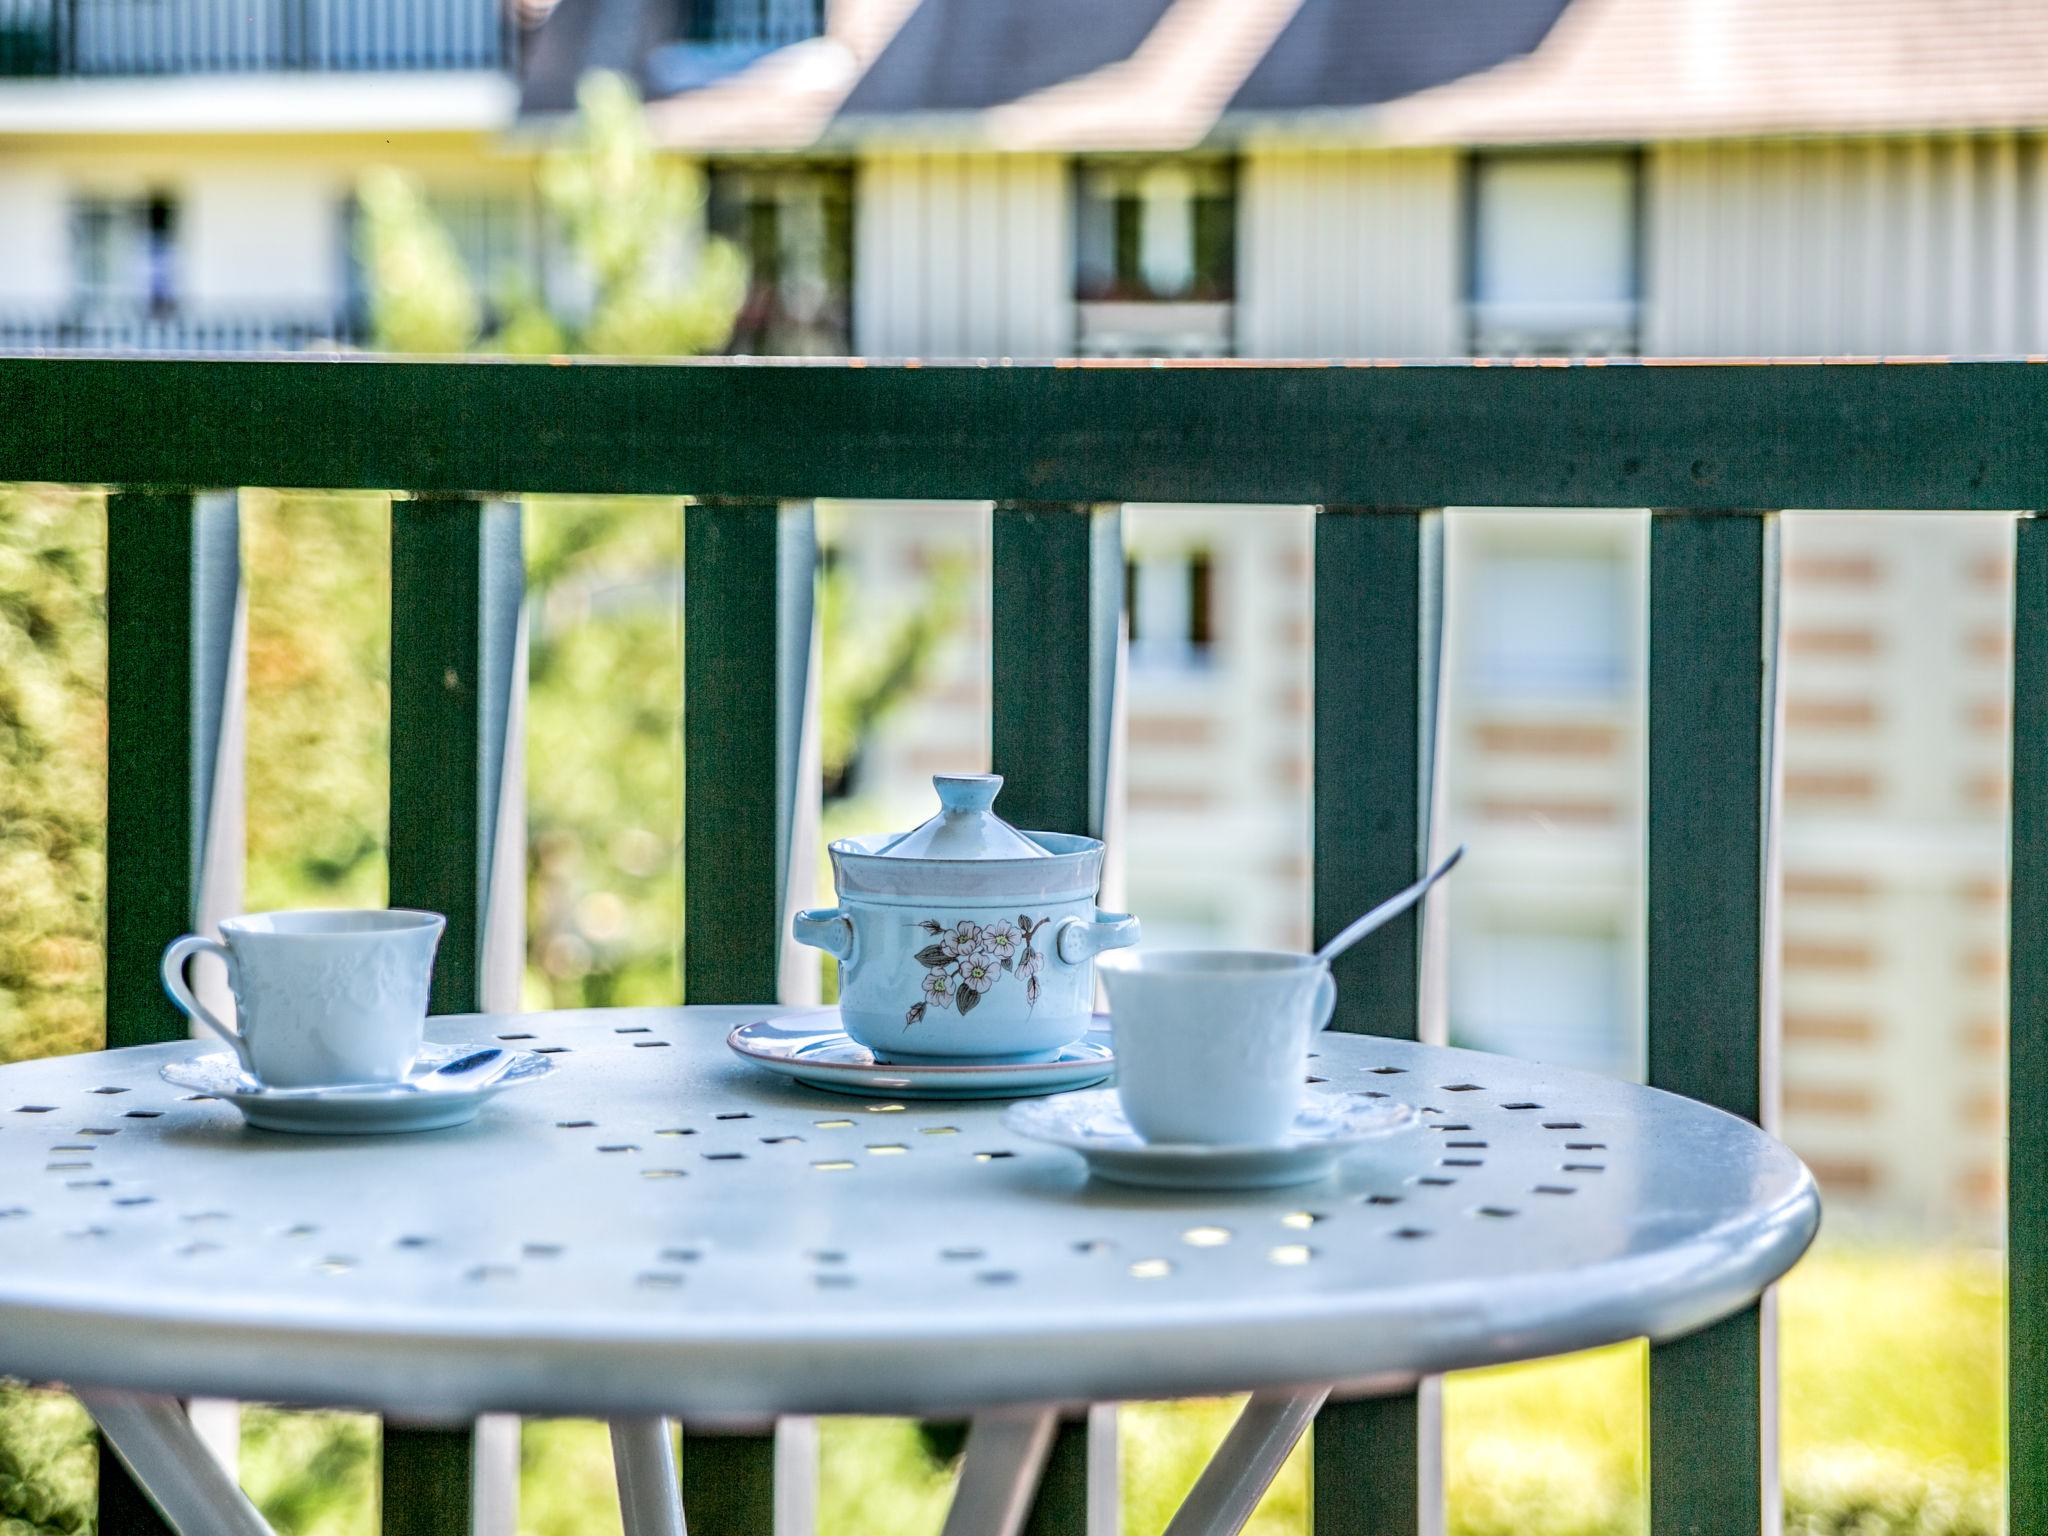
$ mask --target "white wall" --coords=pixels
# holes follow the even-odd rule
[[[1065,162],[1054,156],[890,152],[862,159],[856,167],[854,347],[867,356],[1047,358],[1073,350],[1071,199]]]
[[[347,188],[324,176],[290,168],[226,165],[198,168],[183,187],[179,237],[183,297],[193,310],[231,315],[285,311],[325,313],[344,297],[339,206]]]
[[[1448,151],[1255,151],[1242,162],[1239,187],[1238,353],[1245,356],[1445,356],[1462,349],[1460,180],[1458,156]]]
[[[2048,349],[2048,142],[2036,136],[1664,145],[1651,150],[1646,171],[1647,310],[1643,350],[1650,354],[1771,355],[2028,352]]]
[[[64,178],[48,166],[0,161],[0,311],[46,311],[66,303],[71,293],[69,203]]]
[[[0,139],[0,311],[50,318],[68,308],[73,296],[71,210],[81,195],[136,197],[162,191],[177,200],[176,271],[180,304],[188,317],[306,319],[326,314],[346,296],[339,209],[363,173],[373,166],[392,165],[415,174],[430,196],[525,195],[531,184],[531,163],[482,136],[386,135],[373,138],[269,136],[260,142],[214,138],[89,139],[55,135],[45,142]]]

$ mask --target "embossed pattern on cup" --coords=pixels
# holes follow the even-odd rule
[[[1150,1143],[1246,1146],[1270,1144],[1288,1133],[1304,1093],[1309,1038],[1329,1022],[1336,996],[1328,966],[1307,953],[1250,951],[1132,951],[1106,956],[1098,964],[1109,1002],[1119,1097],[1132,1127]]]
[[[269,1086],[298,1087],[399,1081],[409,1071],[421,1047],[434,954],[446,921],[436,913],[396,910],[276,912],[228,918],[221,922],[222,943],[190,935],[169,946],[163,959],[166,990],[187,1015],[234,1045],[246,1071]],[[239,1029],[216,1018],[194,999],[182,973],[189,956],[212,953],[226,961]]]

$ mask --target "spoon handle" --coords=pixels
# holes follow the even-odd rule
[[[1347,950],[1366,936],[1412,907],[1444,876],[1456,865],[1467,848],[1461,842],[1436,866],[1415,883],[1379,904],[1351,923],[1316,951],[1316,959],[1326,962]]]

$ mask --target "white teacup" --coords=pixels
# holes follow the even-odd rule
[[[434,954],[446,920],[437,913],[395,909],[278,912],[230,917],[219,924],[225,943],[190,934],[169,945],[162,960],[163,983],[173,1002],[190,1017],[234,1046],[244,1070],[269,1087],[298,1087],[402,1081],[420,1053]],[[202,952],[218,955],[226,964],[240,1029],[221,1021],[195,999],[183,975],[189,957]]]
[[[1119,1095],[1128,1121],[1145,1141],[1166,1144],[1252,1145],[1278,1142],[1293,1123],[1304,1094],[1309,1038],[1328,1024],[1335,1006],[1335,984],[1327,965],[1311,955],[1285,951],[1130,951],[1103,956],[1097,963],[1109,1000]]]

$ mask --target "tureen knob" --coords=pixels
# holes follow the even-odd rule
[[[981,774],[977,775],[935,775],[933,779],[934,788],[944,810],[949,813],[982,813],[989,812],[1004,781],[1000,774]]]

